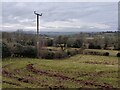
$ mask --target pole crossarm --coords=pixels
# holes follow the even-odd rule
[[[35,14],[39,16],[42,16],[42,12],[41,14],[36,13],[36,11],[34,11],[34,15]]]

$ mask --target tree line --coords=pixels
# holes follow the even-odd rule
[[[57,47],[61,48],[61,51],[57,52],[53,51],[55,52],[54,57],[56,53],[58,53],[59,54],[55,56],[58,57],[62,55],[58,55],[64,52],[62,51],[64,51],[66,55],[67,52],[67,56],[70,52],[69,48],[77,48],[75,49],[76,53],[80,51],[77,51],[76,51],[77,49],[105,49],[120,50],[119,44],[118,41],[119,37],[118,36],[118,32],[105,33],[105,32],[103,33],[82,33],[71,35],[66,35],[54,36],[44,35],[40,35],[40,45],[43,47]],[[37,38],[35,34],[27,34],[22,31],[19,30],[15,32],[3,32],[2,35],[2,55],[3,59],[5,57],[12,56],[16,57],[20,56],[27,57],[36,57],[36,42]],[[45,50],[41,52],[44,52],[47,56],[46,57],[52,56],[53,52],[52,50],[52,54],[50,53],[49,54],[47,50]],[[44,54],[43,56],[44,58],[45,56]],[[50,50],[48,51],[50,52]]]

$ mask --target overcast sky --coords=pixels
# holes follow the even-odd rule
[[[82,31],[87,30],[85,31],[95,30],[95,31],[99,30],[103,31],[108,30],[117,30],[118,24],[118,3],[116,2],[59,2],[61,3],[55,2],[17,2],[19,3],[11,2],[3,2],[2,5],[3,25],[1,25],[3,28],[3,30],[8,30],[6,31],[14,30],[14,31],[18,29],[29,30],[35,31],[36,29],[36,17],[33,12],[35,10],[40,13],[41,13],[42,11],[43,15],[40,19],[41,25],[41,31]]]

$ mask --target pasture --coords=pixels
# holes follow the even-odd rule
[[[2,76],[3,74],[2,80],[3,84],[2,85],[3,88],[108,88],[117,88],[119,87],[118,82],[119,77],[118,76],[118,57],[110,56],[106,56],[88,55],[77,55],[70,57],[70,58],[58,60],[58,59],[53,60],[45,59],[25,58],[9,58],[3,59],[2,66]]]

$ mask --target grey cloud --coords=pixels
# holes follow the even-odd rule
[[[79,2],[75,3],[71,2],[67,3],[63,2],[65,3],[60,2],[62,3],[48,3],[50,2],[45,3],[39,2],[40,3],[34,2],[22,2],[24,3],[18,2],[20,3],[12,2],[6,2],[2,4],[3,8],[3,22],[4,24],[8,23],[13,24],[17,23],[27,25],[34,25],[35,23],[36,17],[33,13],[34,10],[38,11],[43,13],[43,15],[41,19],[41,23],[42,25],[47,22],[58,21],[66,21],[70,19],[76,19],[87,22],[93,22],[102,23],[110,25],[114,28],[116,27],[117,21],[117,3],[94,3],[81,3],[83,2],[77,3]],[[29,22],[20,22],[22,21],[26,20],[24,19],[29,19]]]

